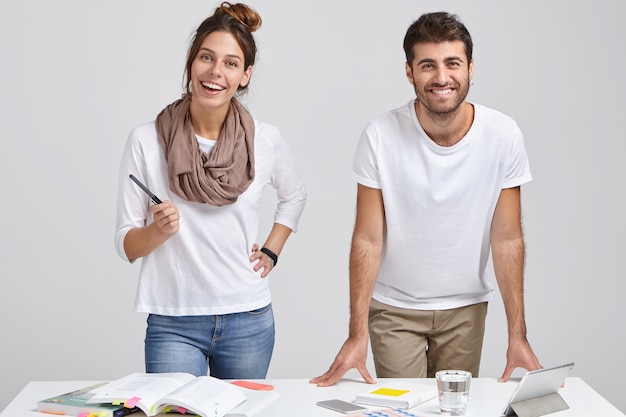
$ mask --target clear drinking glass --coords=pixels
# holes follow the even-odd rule
[[[465,414],[467,407],[471,378],[471,372],[460,370],[442,370],[437,372],[435,376],[437,384],[440,404],[440,411],[442,415],[459,416]]]

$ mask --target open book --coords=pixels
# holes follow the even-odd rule
[[[94,395],[86,402],[91,403],[123,404],[129,408],[138,407],[148,416],[153,416],[165,412],[175,412],[195,414],[204,417],[222,417],[246,400],[243,390],[229,383],[210,376],[202,376],[198,377],[185,373],[134,373],[91,391]]]

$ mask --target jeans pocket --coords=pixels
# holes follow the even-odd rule
[[[246,312],[251,315],[262,315],[267,313],[271,311],[272,305],[271,303],[266,306],[260,308]]]

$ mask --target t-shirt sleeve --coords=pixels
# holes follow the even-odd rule
[[[275,154],[275,161],[271,178],[271,182],[277,192],[278,202],[274,217],[274,221],[288,227],[295,233],[298,229],[298,224],[304,210],[307,197],[306,187],[297,167],[295,159],[287,143],[277,129],[273,137],[273,143]]]
[[[511,188],[519,186],[532,180],[529,162],[525,146],[522,132],[516,125],[514,130],[508,167],[506,175],[502,188]]]
[[[364,129],[358,142],[353,161],[352,178],[358,183],[371,188],[381,189],[377,155],[378,147],[378,137],[374,126],[371,124]]]

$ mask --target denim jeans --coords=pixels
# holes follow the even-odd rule
[[[198,376],[207,374],[207,366],[211,376],[222,379],[265,379],[273,350],[275,336],[274,319],[271,303],[267,306],[253,311],[222,315],[200,316],[166,316],[150,314],[147,320],[147,328],[145,342],[145,356],[146,372],[151,373],[176,372],[186,372]]]

